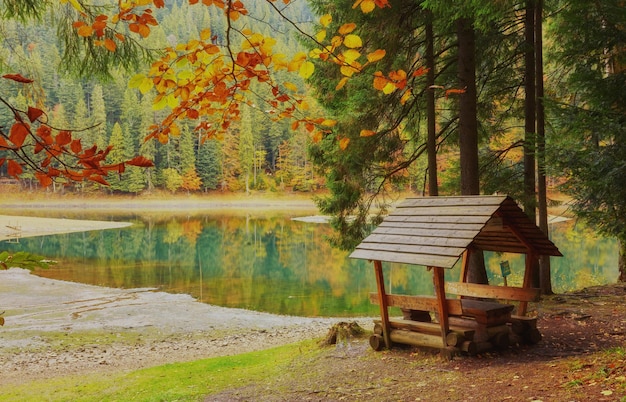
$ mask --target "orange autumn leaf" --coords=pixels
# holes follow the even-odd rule
[[[39,118],[40,116],[44,114],[44,112],[40,109],[32,107],[29,107],[27,113],[27,115],[30,121],[33,122]]]
[[[80,139],[76,139],[71,142],[70,147],[71,151],[75,154],[77,154],[81,152],[82,151],[82,147],[81,140]]]
[[[377,50],[368,54],[367,57],[368,62],[372,63],[380,60],[385,57],[386,53],[386,51],[382,49],[377,49]]]
[[[339,140],[339,146],[341,150],[345,150],[348,146],[349,142],[350,144],[350,139],[345,137]]]
[[[24,83],[30,83],[35,82],[31,79],[26,78],[19,74],[6,74],[2,76],[3,78],[10,79],[17,82]]]
[[[23,170],[22,166],[18,163],[15,161],[11,159],[10,158],[7,162],[7,174],[16,178],[17,178],[22,174]]]
[[[154,163],[150,160],[147,158],[143,156],[137,156],[127,162],[126,163],[133,166],[144,167],[153,167]]]
[[[46,187],[50,186],[52,183],[52,178],[50,177],[46,174],[42,172],[37,171],[36,173],[35,171],[35,176],[39,182],[41,186],[45,188]]]
[[[117,46],[115,42],[113,40],[109,39],[105,39],[104,42],[104,47],[108,50],[112,52],[113,52],[116,50]]]
[[[67,131],[63,130],[65,131],[60,131],[57,135],[55,139],[57,145],[62,146],[69,144],[72,140],[71,132]]]
[[[361,130],[360,135],[362,137],[367,137],[372,136],[376,134],[376,132],[372,130],[368,130],[365,129]]]
[[[23,144],[30,131],[30,127],[27,123],[17,122],[11,127],[9,136],[9,140],[17,147],[22,147]]]
[[[466,92],[466,89],[449,89],[445,91],[445,96],[447,99],[449,95],[452,94],[462,94]]]
[[[338,31],[341,35],[346,35],[352,32],[353,32],[356,27],[356,24],[354,23],[346,23],[341,26]]]

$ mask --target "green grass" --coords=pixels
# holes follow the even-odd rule
[[[322,351],[316,345],[315,341],[306,341],[276,348],[233,356],[213,358],[184,363],[170,364],[144,369],[123,374],[76,376],[34,381],[18,386],[5,386],[0,388],[0,400],[5,401],[169,401],[194,401],[201,400],[207,395],[231,388],[238,387],[276,377],[294,361],[306,356],[310,356]]]

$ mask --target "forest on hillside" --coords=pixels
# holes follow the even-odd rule
[[[158,188],[173,192],[218,190],[237,192],[250,190],[277,191],[281,190],[308,191],[323,186],[323,177],[315,175],[306,153],[308,137],[304,130],[291,130],[290,122],[274,119],[271,108],[263,106],[263,88],[259,88],[259,106],[244,109],[242,119],[224,137],[202,141],[202,132],[194,131],[197,122],[182,122],[180,136],[171,136],[166,144],[144,140],[150,126],[157,123],[165,112],[153,110],[154,93],[142,94],[137,88],[129,88],[128,82],[137,71],[118,69],[109,71],[110,77],[80,77],[72,73],[62,57],[63,49],[58,39],[56,19],[60,18],[60,11],[49,10],[40,21],[2,20],[0,59],[6,63],[0,70],[6,72],[18,65],[23,75],[34,78],[39,85],[39,107],[48,111],[51,126],[74,130],[84,144],[97,144],[99,148],[114,147],[106,159],[108,163],[117,163],[137,155],[144,155],[155,163],[153,168],[128,167],[123,174],[109,174],[107,191],[119,193],[137,193]],[[216,34],[215,42],[224,42],[224,17],[218,10],[211,7],[191,7],[188,1],[168,2],[168,6],[155,12],[160,25],[144,45],[152,50],[187,42],[208,26]],[[290,55],[303,49],[293,28],[285,19],[270,10],[265,2],[258,2],[253,9],[252,29],[277,37],[276,51]],[[314,18],[306,2],[301,1],[286,10],[286,16],[305,27]],[[25,109],[28,95],[18,86],[3,82],[1,92],[14,105]],[[55,190],[102,191],[102,185],[82,183],[54,186]],[[26,189],[39,187],[31,171],[20,177]],[[0,126],[9,127],[14,117],[4,109],[0,115]],[[0,168],[0,176],[7,176],[5,165]],[[295,82],[303,91],[306,85],[300,80]]]

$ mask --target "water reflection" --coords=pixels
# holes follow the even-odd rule
[[[171,292],[187,293],[206,303],[275,313],[306,316],[344,316],[377,315],[377,307],[369,304],[368,293],[376,289],[372,266],[367,261],[347,259],[348,253],[331,248],[324,239],[330,232],[328,225],[293,221],[288,213],[274,216],[238,215],[195,215],[183,217],[110,216],[106,218],[134,222],[129,228],[22,239],[19,244],[2,244],[2,249],[32,251],[60,261],[58,265],[49,270],[36,272],[42,276],[104,286],[127,288],[149,287]],[[553,286],[556,293],[592,285],[614,282],[617,277],[617,248],[615,240],[594,238],[592,233],[570,222],[553,226],[553,239],[565,257],[552,259]],[[432,277],[422,267],[385,266],[388,292],[408,294],[432,294]],[[502,283],[499,261],[508,260],[512,268],[509,284],[520,282],[524,264],[523,256],[491,254],[486,260],[492,283]],[[447,272],[447,278],[454,280],[458,279],[458,268]]]

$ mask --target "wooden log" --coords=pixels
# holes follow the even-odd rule
[[[478,352],[478,350],[476,342],[466,340],[466,341],[462,342],[459,349],[467,353],[471,356],[475,356]]]
[[[449,346],[459,347],[462,343],[466,341],[465,337],[455,332],[449,332],[446,337],[446,344]]]
[[[398,319],[390,319],[390,327],[397,329],[404,329],[436,335],[441,333],[439,324],[407,320]],[[475,332],[475,329],[459,326],[451,326],[449,330],[458,334],[458,335],[471,340]],[[378,328],[382,328],[380,320],[374,320],[375,325],[374,329],[375,334]]]
[[[381,351],[385,346],[385,344],[384,339],[382,335],[374,334],[372,335],[371,335],[369,339],[369,343],[373,350],[377,351]]]
[[[390,338],[392,342],[397,343],[415,346],[422,346],[442,349],[447,346],[440,335],[434,335],[421,333],[399,329],[392,329],[390,332]]]

